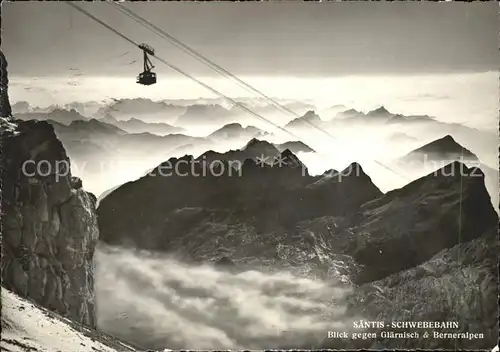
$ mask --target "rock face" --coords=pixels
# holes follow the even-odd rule
[[[101,239],[110,244],[132,243],[146,249],[169,250],[169,240],[181,236],[199,222],[220,218],[227,224],[232,224],[238,228],[251,227],[263,232],[276,230],[293,229],[297,223],[304,220],[327,215],[337,216],[354,214],[361,205],[382,195],[380,191],[357,164],[353,164],[337,176],[316,184],[317,178],[309,175],[306,168],[294,154],[288,149],[280,153],[271,143],[258,148],[262,144],[253,139],[243,150],[229,152],[225,154],[212,153],[204,160],[221,161],[207,166],[189,156],[179,159],[172,158],[152,173],[136,181],[126,184],[110,193],[99,203],[98,216]],[[246,157],[238,171],[231,168],[233,157],[240,161],[242,156]],[[250,149],[258,149],[257,158],[250,159]],[[161,173],[160,169],[168,166],[168,170],[178,170],[174,173]],[[222,170],[209,172],[210,165],[217,166]],[[145,204],[138,213],[136,204]],[[261,155],[265,156],[266,162],[261,162]]]
[[[401,189],[390,192],[379,198],[362,206],[360,211],[362,215],[354,228],[348,230],[352,233],[357,233],[355,245],[353,244],[352,253],[357,262],[364,266],[356,282],[363,283],[375,281],[402,270],[414,267],[424,262],[442,250],[478,238],[497,224],[498,216],[489,202],[489,196],[485,188],[484,175],[480,169],[470,169],[458,162],[453,162],[434,173],[413,182]]]
[[[98,231],[95,210],[95,197],[81,188],[81,180],[71,176],[69,160],[61,142],[57,139],[52,126],[45,122],[15,120],[16,130],[2,135],[2,178],[3,182],[2,197],[2,285],[12,291],[64,316],[95,328],[95,310],[93,280],[93,259],[94,249],[98,239]]]
[[[8,94],[8,79],[7,62],[5,57],[2,51],[0,49],[0,108],[0,117],[7,117],[11,116],[12,112]]]
[[[376,342],[370,341],[369,347],[382,350],[403,349],[413,350],[425,347],[430,350],[448,350],[487,349],[496,344],[498,340],[498,257],[499,249],[498,226],[494,226],[476,238],[442,250],[424,262],[410,269],[394,273],[382,279],[360,286],[351,298],[350,304],[353,313],[363,315],[365,319],[377,321],[429,321],[458,322],[460,328],[452,330],[454,332],[474,334],[483,334],[483,338],[469,340],[464,338],[428,339],[422,337],[421,330],[402,329],[407,332],[420,331],[420,338],[406,339],[403,343],[398,339],[379,337]],[[450,330],[442,329],[443,333]]]
[[[484,163],[472,152],[455,141],[453,137],[449,135],[445,136],[424,145],[397,159],[392,161],[391,165],[409,175],[414,175],[422,176],[439,169],[455,161],[459,161],[472,169],[480,169],[482,175],[484,172],[484,182],[487,190],[491,198],[491,202],[495,210],[499,213],[499,171],[490,167]]]

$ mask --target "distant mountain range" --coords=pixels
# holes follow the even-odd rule
[[[114,160],[127,158],[131,160],[154,160],[155,163],[169,156],[179,157],[187,154],[200,155],[209,149],[221,152],[239,147],[244,143],[253,138],[273,140],[274,144],[280,152],[288,149],[296,154],[300,152],[311,152],[312,148],[298,141],[291,141],[282,146],[282,137],[277,137],[261,128],[250,125],[244,128],[242,123],[230,122],[239,117],[232,114],[234,109],[227,109],[220,105],[192,105],[179,107],[165,102],[154,102],[147,99],[138,99],[139,105],[135,105],[136,99],[128,100],[115,100],[112,105],[113,109],[98,119],[83,116],[76,109],[67,110],[59,108],[49,112],[30,112],[17,115],[22,119],[46,119],[52,123],[72,158],[78,161],[85,160],[95,164],[98,159]],[[482,156],[486,155],[486,159],[481,161],[481,167],[487,176],[487,187],[489,191],[493,190],[496,171],[488,155],[493,154],[489,146],[497,144],[497,136],[462,125],[442,123],[429,116],[407,116],[392,113],[382,106],[365,114],[353,109],[344,110],[331,120],[324,120],[313,110],[307,111],[302,117],[294,119],[286,124],[285,128],[295,132],[300,136],[313,128],[333,132],[328,134],[355,137],[359,127],[373,126],[381,131],[394,131],[392,135],[388,135],[386,143],[395,143],[406,148],[415,146],[420,141],[443,136],[447,134],[456,135],[458,139],[467,141],[470,148]],[[175,108],[177,112],[183,111],[177,119],[189,126],[197,127],[204,124],[213,124],[214,129],[203,137],[192,137],[188,135],[189,131],[172,123],[143,121],[142,118],[133,117],[123,120],[124,113],[118,118],[114,108],[120,108],[121,112],[152,113]],[[441,152],[436,156],[440,160],[458,160],[453,152],[449,157]],[[21,108],[26,105],[19,102]],[[433,153],[427,152],[427,158]],[[419,176],[423,172],[421,167]]]
[[[104,119],[75,120],[68,125],[52,120],[47,120],[53,127],[58,137],[63,143],[75,167],[84,167],[87,177],[96,177],[100,175],[105,178],[103,164],[111,167],[117,163],[128,163],[133,170],[137,167],[146,170],[148,163],[156,163],[169,156],[180,156],[193,153],[201,154],[205,151],[219,148],[229,141],[239,145],[252,139],[254,135],[261,136],[266,134],[251,126],[244,128],[240,125],[235,124],[226,126],[207,137],[193,137],[180,133],[172,133],[162,136],[148,132],[138,133],[130,133],[122,128],[135,129],[156,127],[158,132],[161,128],[168,129],[170,125],[145,123],[139,120],[118,121],[109,117]],[[288,148],[296,152],[312,152],[312,149],[303,143],[291,141],[280,145],[272,146],[276,151],[276,155]],[[114,124],[103,122],[105,121],[113,122]],[[102,193],[105,189],[97,193]]]
[[[391,138],[388,134],[405,134],[421,141],[429,141],[440,138],[444,135],[449,134],[462,141],[466,141],[470,148],[483,157],[487,163],[491,165],[497,162],[497,156],[494,151],[498,143],[498,134],[491,131],[477,129],[463,124],[442,122],[431,116],[425,115],[407,115],[392,113],[383,106],[366,113],[351,109],[338,113],[336,117],[328,120],[321,119],[314,111],[310,111],[300,118],[290,122],[286,127],[296,134],[308,135],[313,132],[315,137],[317,131],[321,130],[326,133],[317,134],[321,138],[326,138],[327,135],[335,136],[350,136],[354,137],[366,135],[367,137],[380,135],[384,138]],[[403,140],[391,139],[400,147]],[[410,146],[414,146],[413,141],[407,140]]]
[[[16,114],[16,118],[23,120],[50,120],[55,121],[59,123],[65,124],[69,124],[74,121],[82,120],[84,121],[89,120],[89,118],[80,114],[79,112],[74,109],[67,110],[60,108],[56,108],[48,112],[32,112],[20,113]]]
[[[233,112],[217,104],[207,105],[196,104],[188,106],[185,112],[178,117],[175,122],[176,125],[186,128],[191,127],[221,125],[232,123],[235,116]]]
[[[118,120],[111,115],[112,114],[107,113],[105,117],[98,120],[101,122],[114,125],[130,133],[151,133],[161,135],[176,133],[181,133],[186,132],[184,128],[176,127],[166,123],[148,123],[136,118],[131,118],[127,120]]]
[[[221,140],[244,139],[250,139],[256,137],[260,137],[264,136],[268,133],[253,126],[249,126],[245,127],[238,123],[232,123],[226,125],[210,134],[207,138],[214,140]]]
[[[149,99],[139,98],[134,99],[114,99],[111,104],[101,107],[97,112],[97,116],[104,117],[108,114],[121,119],[127,119],[137,117],[146,122],[161,122],[170,123],[187,109],[184,107],[173,104],[169,104],[162,102],[153,101]]]
[[[51,120],[47,120],[53,127],[58,137],[63,143],[73,163],[85,168],[86,174],[98,175],[103,172],[103,165],[110,167],[117,163],[128,163],[133,170],[138,162],[144,170],[149,163],[156,163],[168,156],[170,152],[183,145],[194,144],[206,150],[212,147],[215,143],[205,138],[188,136],[181,134],[170,134],[163,136],[147,132],[141,133],[130,133],[112,124],[106,123],[96,119],[74,121],[67,125]]]
[[[228,123],[241,122],[235,119],[245,119],[245,123],[251,123],[256,121],[256,117],[250,116],[248,112],[235,105],[226,108],[223,101],[216,99],[169,100],[157,101],[141,98],[133,99],[113,99],[110,103],[104,102],[73,102],[59,106],[53,105],[43,108],[33,107],[27,102],[18,102],[12,106],[16,114],[34,113],[41,114],[49,114],[56,110],[74,110],[82,115],[99,119],[105,118],[110,116],[118,120],[125,120],[136,118],[146,122],[152,122],[173,124],[177,120],[180,127],[190,126],[197,123],[207,124],[211,118],[221,126]],[[265,100],[241,98],[235,100],[254,112],[279,124],[285,124],[291,119],[279,112],[280,108]],[[313,105],[303,102],[296,101],[278,100],[282,107],[296,114],[302,114],[308,110],[314,109]],[[52,117],[52,119],[62,123],[69,123],[73,120],[83,118],[60,119]],[[41,116],[39,119],[48,119]]]
[[[103,104],[95,101],[81,102],[73,102],[61,105],[52,105],[45,107],[32,106],[26,101],[19,101],[12,105],[12,109],[16,117],[18,114],[33,113],[48,114],[54,111],[61,110],[74,110],[80,114],[86,116],[93,116],[101,108]]]
[[[366,113],[364,113],[354,109],[347,109],[337,113],[333,119],[323,121],[315,111],[311,110],[307,112],[302,116],[293,120],[286,125],[286,127],[293,128],[314,127],[313,125],[326,128],[335,126],[341,124],[350,123],[377,124],[384,123],[389,124],[402,123],[421,122],[434,121],[433,117],[417,115],[413,116],[407,116],[400,114],[395,114],[390,112],[383,106]]]

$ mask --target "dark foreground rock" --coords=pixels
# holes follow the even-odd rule
[[[8,90],[8,82],[9,84],[8,75],[8,64],[6,59],[2,51],[0,49],[0,117],[11,117],[12,113],[12,109],[10,104]]]
[[[443,249],[452,247],[457,244],[475,239],[496,225],[498,217],[491,205],[485,186],[484,177],[480,169],[470,169],[458,162],[453,162],[434,173],[413,182],[401,189],[389,192],[376,200],[366,203],[361,209],[362,217],[357,221],[359,225],[347,231],[355,234],[355,239],[350,250],[357,262],[363,265],[363,269],[355,281],[360,284],[377,280],[399,271],[414,267],[428,259]]]
[[[95,196],[84,191],[80,180],[71,176],[68,159],[62,144],[56,137],[52,126],[45,122],[30,121],[26,122],[15,121],[15,130],[2,135],[2,246],[2,285],[22,297],[28,298],[45,307],[83,324],[95,327],[95,309],[93,279],[93,255],[98,236],[98,231],[95,210]]]

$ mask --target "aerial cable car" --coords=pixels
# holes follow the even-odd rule
[[[143,50],[144,71],[137,76],[137,83],[144,85],[151,85],[156,83],[156,73],[150,71],[154,68],[154,66],[149,59],[148,54],[154,56],[154,49],[148,45],[143,43],[139,45],[139,48]]]

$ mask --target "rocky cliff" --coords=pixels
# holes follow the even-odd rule
[[[57,138],[51,125],[46,122],[8,120],[3,119],[1,130],[2,154],[1,166],[2,192],[2,262],[1,268],[2,286],[49,309],[78,322],[95,327],[95,311],[93,281],[93,252],[98,239],[98,232],[95,211],[95,196],[84,191],[80,180],[71,176],[70,163],[63,146]]]
[[[6,117],[11,116],[12,113],[8,95],[8,81],[7,62],[5,57],[2,51],[0,49],[0,117]]]
[[[251,227],[261,234],[276,231],[292,231],[300,221],[323,216],[341,216],[355,212],[361,205],[382,195],[381,191],[376,187],[358,164],[354,163],[336,176],[319,178],[309,175],[306,168],[294,154],[288,150],[281,153],[269,143],[270,148],[257,152],[257,157],[253,159],[248,147],[242,150],[219,154],[213,152],[204,154],[209,163],[204,164],[188,155],[180,159],[172,158],[144,177],[119,187],[100,202],[98,210],[98,218],[101,240],[111,245],[130,244],[144,249],[171,250],[175,247],[169,240],[187,236],[187,231],[196,229],[198,221],[219,222],[242,229]],[[233,161],[240,161],[245,158],[239,171],[232,169]],[[260,159],[275,163],[261,165]],[[143,205],[137,210],[137,204]]]

